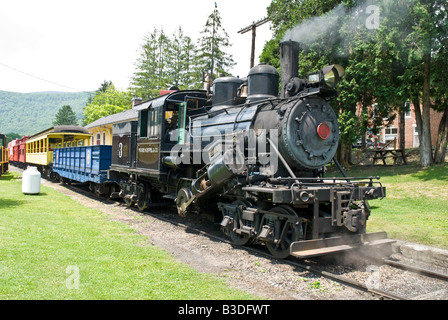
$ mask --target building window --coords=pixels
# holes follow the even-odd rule
[[[101,143],[101,135],[102,134],[98,133],[96,135],[96,145],[100,145]]]
[[[420,144],[419,139],[418,130],[416,126],[414,126],[413,143],[413,147],[415,148],[419,147]]]
[[[385,138],[385,143],[389,142],[389,141],[397,139],[398,135],[398,128],[394,127],[388,127],[384,129],[385,131],[384,140]]]
[[[106,145],[106,134],[107,133],[103,132],[103,145]]]
[[[411,118],[411,104],[409,101],[405,103],[405,118]]]

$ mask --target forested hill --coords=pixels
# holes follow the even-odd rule
[[[79,124],[82,125],[83,109],[87,102],[90,93],[86,92],[75,93],[61,92],[16,93],[14,92],[0,91],[0,133],[16,133],[20,135],[32,135],[52,126],[56,114],[63,105],[70,105],[73,111],[76,113]]]

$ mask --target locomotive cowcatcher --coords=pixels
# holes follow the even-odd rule
[[[235,244],[263,243],[275,258],[285,258],[291,255],[302,258],[336,252],[361,246],[391,243],[384,232],[366,234],[366,223],[371,212],[367,200],[385,197],[385,189],[376,178],[325,178],[325,166],[332,161],[338,166],[334,156],[338,147],[339,137],[338,119],[328,101],[337,94],[336,85],[344,71],[339,65],[328,66],[304,79],[298,79],[298,42],[281,42],[281,93],[279,97],[279,72],[273,67],[263,63],[251,69],[246,80],[225,76],[214,81],[213,96],[205,90],[175,91],[136,106],[139,113],[138,120],[115,125],[113,131],[112,164],[108,176],[119,181],[121,189],[120,194],[128,206],[136,205],[141,210],[170,200],[175,202],[179,215],[184,216],[192,212],[199,212],[218,217],[222,230],[227,233]]]

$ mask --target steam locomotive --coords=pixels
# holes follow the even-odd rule
[[[251,69],[246,80],[227,76],[215,80],[212,98],[205,90],[176,91],[138,105],[138,120],[115,124],[113,130],[112,161],[107,178],[120,184],[120,195],[128,206],[136,206],[141,210],[170,200],[175,202],[179,215],[185,216],[193,212],[202,212],[217,218],[223,231],[239,246],[263,242],[274,257],[285,258],[291,255],[302,258],[336,252],[360,246],[385,244],[390,242],[384,232],[366,234],[366,222],[370,214],[368,200],[385,197],[385,189],[376,178],[324,178],[325,166],[333,160],[338,147],[339,135],[338,119],[328,101],[337,94],[336,85],[343,73],[343,68],[337,65],[329,66],[309,75],[307,79],[298,79],[298,42],[288,41],[280,44],[281,58],[281,81],[278,71],[270,65],[262,64]],[[279,97],[279,81],[282,90]]]

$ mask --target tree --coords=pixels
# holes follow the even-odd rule
[[[416,112],[421,121],[417,121],[418,131],[419,131],[420,151],[421,165],[426,168],[433,162],[430,125],[430,110],[431,106],[430,97],[431,56],[433,32],[435,27],[430,24],[434,21],[431,16],[431,5],[426,0],[415,0],[413,5],[411,19],[414,26],[413,32],[409,34],[408,39],[412,49],[410,54],[414,64],[421,68],[420,72],[422,76],[419,80],[421,80],[418,87],[421,91],[422,108],[416,108]]]
[[[433,88],[435,99],[435,105],[438,111],[444,112],[438,129],[438,137],[434,157],[434,163],[444,163],[447,149],[448,137],[448,77],[446,76],[448,73],[448,69],[446,61],[448,61],[448,41],[445,37],[444,42],[434,62],[434,67]]]
[[[213,78],[215,78],[221,74],[228,74],[228,72],[235,64],[232,55],[227,53],[225,50],[231,46],[228,34],[222,26],[220,13],[218,12],[216,1],[215,4],[215,8],[208,18],[201,34],[202,35],[199,41],[198,47],[201,48],[198,57],[198,68],[203,71],[210,72]]]
[[[172,36],[168,50],[167,55],[168,62],[167,69],[168,76],[170,85],[183,89],[193,88],[198,86],[201,78],[195,70],[196,56],[197,52],[196,47],[190,37],[184,35],[182,27],[179,27]]]
[[[136,70],[131,80],[131,90],[135,95],[145,99],[150,99],[159,96],[159,91],[174,86],[180,89],[192,89],[201,87],[202,77],[203,72],[211,72],[216,78],[216,74],[228,74],[228,70],[235,65],[232,56],[224,50],[230,46],[229,38],[221,23],[221,18],[215,2],[215,9],[208,18],[197,45],[193,43],[192,39],[184,34],[183,30],[180,26],[171,37],[166,35],[162,29],[154,28],[153,32],[145,36],[143,43],[140,48],[140,55],[136,63]]]
[[[180,26],[171,38],[164,33],[163,29],[159,30],[155,27],[153,32],[145,36],[142,44],[140,48],[140,56],[137,60],[136,65],[136,69],[131,81],[131,89],[134,94],[144,99],[150,99],[159,96],[160,89],[166,89],[173,86],[183,89],[190,88],[196,86],[199,82],[200,77],[195,70],[195,66],[196,48],[190,37],[184,35],[182,28]]]
[[[273,25],[276,43],[299,33],[304,37],[301,41],[302,50],[299,61],[299,67],[307,72],[311,66],[319,69],[324,61],[331,64],[337,62],[346,67],[346,74],[339,88],[341,93],[334,108],[338,109],[342,147],[349,144],[361,130],[354,130],[376,125],[377,121],[396,112],[403,118],[405,102],[410,99],[414,104],[420,140],[421,165],[425,167],[430,165],[432,161],[430,122],[430,107],[446,113],[439,126],[439,138],[436,149],[437,162],[444,160],[448,138],[448,119],[447,52],[447,0],[379,0],[375,2],[324,0],[273,0],[267,11]],[[277,62],[278,52],[271,40],[266,46],[262,56],[264,60]],[[369,11],[367,7],[371,2],[379,10],[374,29],[367,25]],[[375,102],[375,113],[367,112],[365,108]],[[356,105],[362,109],[354,112]],[[361,113],[362,119],[354,119]],[[300,23],[295,28],[293,23]],[[404,147],[404,140],[399,141]]]
[[[91,94],[90,93],[86,104],[92,103],[93,100],[95,95],[98,94],[105,93],[109,87],[113,86],[113,85],[112,81],[110,81],[104,80],[102,84],[100,86],[95,92],[93,95]]]
[[[78,121],[75,113],[72,109],[70,105],[65,105],[60,108],[55,117],[55,121],[54,119],[53,124],[54,126],[63,125],[78,125]]]
[[[190,37],[185,36],[181,39],[182,51],[181,55],[182,59],[182,65],[181,80],[180,87],[185,89],[189,88],[194,89],[198,89],[202,88],[202,72],[198,72],[197,64],[197,60],[198,50],[196,46]]]
[[[363,117],[359,118],[357,114],[357,105],[360,100],[366,107],[372,100],[371,79],[367,77],[359,77],[368,73],[372,67],[373,53],[371,44],[356,49],[356,44],[361,44],[364,33],[350,33],[356,31],[349,25],[353,24],[347,13],[351,7],[341,4],[345,1],[329,0],[318,1],[314,0],[295,1],[291,0],[274,0],[268,8],[268,15],[273,23],[275,40],[268,42],[260,59],[265,62],[278,63],[279,50],[277,49],[279,41],[294,40],[300,43],[299,66],[299,77],[306,78],[309,73],[316,71],[327,65],[338,63],[343,65],[347,69],[347,73],[340,86],[340,92],[344,91],[344,95],[331,102],[335,111],[339,115],[338,120],[341,130],[341,141],[337,155],[340,162],[347,165],[350,159],[351,146],[365,130],[367,123],[366,118],[367,108],[363,108]],[[360,63],[350,63],[350,56],[363,57],[368,52],[368,59]],[[270,57],[270,52],[276,56]]]
[[[7,144],[13,140],[22,138],[22,135],[15,133],[10,132],[12,133],[7,133],[6,135],[7,139],[6,142]]]
[[[409,24],[413,27],[406,39],[410,48],[409,55],[410,66],[408,74],[415,74],[413,84],[416,88],[413,93],[416,108],[417,124],[420,142],[421,166],[428,167],[433,161],[442,162],[445,155],[448,124],[444,115],[439,126],[439,137],[436,148],[437,159],[433,159],[430,127],[430,109],[433,108],[440,111],[446,110],[446,74],[448,70],[446,64],[447,36],[448,38],[447,14],[448,0],[411,0],[410,7]]]
[[[87,103],[84,109],[84,126],[103,117],[121,112],[132,108],[132,100],[133,96],[130,91],[122,91],[116,90],[115,86],[111,83],[107,87],[102,87],[98,90],[97,90],[95,95],[91,102]],[[102,91],[105,88],[104,92]]]
[[[157,28],[154,28],[154,31],[143,38],[143,43],[140,48],[140,56],[137,60],[136,65],[136,70],[131,80],[131,87],[134,94],[144,99],[150,99],[158,96],[158,93],[164,83],[160,83],[160,66],[161,64],[159,55],[160,51],[158,47],[160,42],[164,42],[166,40],[159,41],[160,37],[164,38]]]

